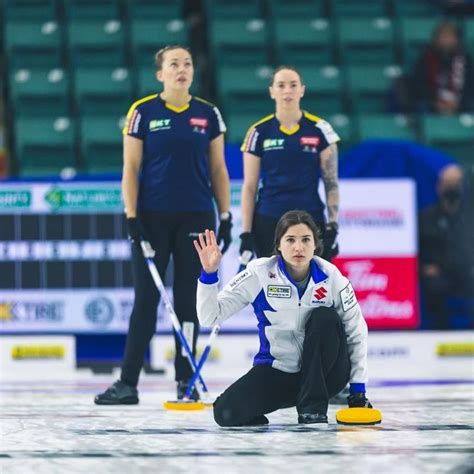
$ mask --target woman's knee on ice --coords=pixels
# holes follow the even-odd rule
[[[222,400],[222,397],[218,397],[214,404],[214,418],[216,423],[220,426],[224,427],[228,427],[235,426],[243,422],[242,418],[242,414],[239,412],[238,408]]]

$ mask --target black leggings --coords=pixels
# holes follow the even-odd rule
[[[272,255],[274,250],[274,237],[275,229],[279,219],[274,217],[266,216],[256,213],[255,212],[252,227],[252,232],[254,239],[255,251],[257,258],[264,257],[268,257]],[[321,233],[321,237],[322,239],[325,228],[322,218],[312,215]]]
[[[194,323],[193,342],[193,354],[195,350],[199,327],[196,311],[196,289],[201,267],[199,259],[192,242],[204,229],[215,229],[215,218],[213,212],[184,212],[178,213],[151,212],[141,214],[140,219],[149,236],[156,253],[154,260],[163,281],[170,256],[173,255],[174,265],[174,278],[173,285],[174,307],[180,323],[189,322]],[[134,387],[138,384],[139,375],[149,343],[155,332],[159,294],[142,254],[135,244],[132,244],[132,267],[135,297],[133,309],[130,319],[121,376],[122,381]],[[186,380],[192,377],[193,372],[186,358],[181,355],[181,345],[175,333],[175,376],[176,380]]]
[[[301,371],[296,373],[287,373],[266,365],[257,365],[228,388],[214,403],[214,416],[216,423],[222,426],[235,426],[244,425],[255,417],[269,413],[279,409],[296,406],[298,413],[312,413],[327,414],[328,400],[342,390],[348,384],[351,368],[344,329],[341,319],[333,308],[318,308],[313,311],[306,325],[302,359]]]

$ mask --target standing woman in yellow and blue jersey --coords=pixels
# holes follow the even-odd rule
[[[275,113],[265,117],[251,126],[247,133],[241,148],[244,158],[244,178],[242,190],[242,227],[240,253],[243,259],[253,251],[259,257],[269,257],[273,252],[273,236],[279,218],[289,210],[297,209],[307,211],[313,218],[320,229],[324,245],[323,258],[329,260],[339,252],[337,244],[339,196],[338,181],[338,156],[337,143],[339,137],[328,122],[301,109],[300,102],[304,95],[305,87],[298,71],[293,66],[280,66],[273,74],[269,90],[276,107]],[[318,186],[320,176],[324,183],[327,207],[327,220],[324,215],[324,205],[318,193]],[[263,182],[258,190],[260,178]]]
[[[193,240],[206,229],[215,227],[214,198],[217,204],[220,220],[217,239],[223,243],[222,252],[227,249],[231,241],[230,186],[224,158],[224,134],[226,128],[219,110],[211,103],[190,95],[189,91],[193,77],[193,60],[188,48],[180,46],[169,46],[156,53],[157,78],[163,85],[163,92],[140,99],[131,106],[124,129],[124,161],[122,189],[129,235],[132,242],[132,262],[135,296],[120,379],[95,399],[95,404],[138,404],[137,384],[147,348],[155,331],[159,294],[151,277],[140,247],[141,238],[149,242],[156,251],[155,263],[163,280],[171,254],[174,262],[174,276],[173,289],[175,309],[187,338],[192,338],[194,353],[199,329],[196,311],[196,290],[200,269],[200,261],[194,250]],[[178,383],[178,398],[182,398],[193,373],[175,334],[176,351],[175,360],[175,378]],[[199,397],[194,390],[193,399]]]

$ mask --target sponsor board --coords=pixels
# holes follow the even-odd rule
[[[33,333],[124,333],[128,332],[129,321],[133,306],[133,289],[123,288],[122,289],[90,290],[42,290],[0,291],[0,334]],[[225,331],[229,331],[254,329],[256,325],[255,317],[250,306],[247,313],[236,315],[225,323]],[[156,332],[172,333],[172,327],[168,313],[163,302],[161,300],[157,312],[157,319]],[[173,301],[171,288],[167,288],[171,301]]]
[[[0,379],[4,380],[39,377],[43,380],[61,378],[68,374],[73,374],[76,369],[76,359],[75,338],[71,336],[42,336],[20,335],[10,336],[0,335]]]
[[[66,350],[64,345],[45,345],[47,344],[40,345],[29,345],[19,344],[12,347],[11,354],[12,359],[19,360],[28,360],[33,359],[37,360],[42,359],[64,359]]]
[[[23,183],[11,184],[7,188],[0,190],[0,214],[10,213],[16,211],[36,213],[46,213],[53,212],[57,213],[86,212],[100,213],[105,212],[123,212],[123,204],[121,196],[120,183],[116,182],[99,182],[95,183],[65,183],[57,184],[41,183],[27,184]]]
[[[339,231],[338,238],[341,255],[348,257],[370,256],[374,257],[395,256],[414,256],[417,252],[416,227],[416,196],[415,183],[411,180],[406,179],[394,180],[356,180],[341,180],[340,185],[341,207],[339,217]],[[322,197],[325,192],[320,192]]]
[[[133,289],[121,289],[119,290],[106,290],[99,292],[95,290],[80,290],[68,291],[52,290],[46,291],[42,290],[0,291],[0,333],[43,332],[53,333],[58,332],[70,332],[74,333],[91,332],[126,332],[133,303]]]
[[[474,341],[470,341],[460,342],[449,342],[439,343],[436,348],[436,354],[440,357],[474,357]]]
[[[341,254],[334,262],[351,280],[357,297],[371,328],[416,328],[418,324],[416,249],[415,189],[412,180],[340,180],[341,201],[339,242]],[[75,289],[69,290],[0,290],[0,332],[23,331],[126,332],[133,301],[132,289],[113,288],[99,291]],[[22,183],[7,185],[0,195],[0,213],[8,214],[17,208],[26,213],[80,213],[123,212],[123,205],[120,198],[120,182],[79,183],[75,182],[56,184],[41,183],[29,184]],[[33,241],[6,241],[0,243],[0,260],[16,261],[51,260],[123,260],[129,258],[130,249],[128,241]],[[234,181],[231,187],[233,222],[233,243],[224,256],[219,271],[221,287],[235,278],[239,265],[239,235],[241,231],[240,198],[240,182]],[[250,305],[225,323],[223,330],[251,330],[257,325]],[[172,329],[162,306],[158,311],[157,330],[166,331]],[[103,300],[94,302],[86,309],[87,301],[96,299],[104,297],[110,304]],[[268,146],[278,146],[278,142],[270,141]],[[314,304],[323,301],[314,297]]]
[[[0,212],[4,211],[11,212],[16,210],[23,211],[31,206],[32,198],[32,191],[29,189],[23,189],[20,187],[17,188],[9,189],[2,188],[0,191]]]
[[[394,381],[413,381],[470,379],[474,381],[473,357],[444,357],[437,354],[437,347],[444,344],[457,345],[473,344],[474,338],[474,331],[420,332],[405,331],[389,332],[369,332],[368,343],[368,360],[369,386],[379,380]],[[258,333],[241,335],[222,334],[216,339],[213,348],[217,357],[204,364],[203,375],[213,377],[222,370],[227,375],[237,378],[247,372],[253,364],[253,359],[259,348]],[[157,368],[168,368],[167,374],[174,374],[174,340],[172,336],[158,336],[153,337],[151,344],[151,366]],[[204,346],[207,336],[201,335],[197,346]]]
[[[372,257],[363,258],[337,257],[334,262],[345,276],[351,281],[358,301],[370,329],[403,328],[417,328],[419,324],[419,315],[417,293],[417,261],[415,257],[401,257],[397,258],[393,257],[388,258]]]
[[[380,378],[396,380],[408,380],[416,378],[420,380],[452,379],[474,379],[474,364],[473,353],[466,354],[465,349],[474,348],[474,331],[422,331],[410,332],[406,331],[384,332],[370,332],[368,339],[368,351],[369,379]],[[453,349],[463,351],[460,355],[447,357],[444,351],[449,351]]]

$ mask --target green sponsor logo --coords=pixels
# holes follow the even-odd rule
[[[151,120],[149,123],[149,129],[150,131],[154,131],[162,129],[169,129],[171,120],[169,119],[160,119],[156,120]]]
[[[0,191],[0,208],[28,208],[31,206],[32,196],[31,191],[27,190],[11,190],[7,191]]]
[[[263,143],[264,151],[281,149],[284,147],[284,139],[265,139]]]
[[[53,209],[84,210],[90,209],[95,210],[114,210],[123,208],[121,198],[121,192],[119,188],[98,189],[84,188],[75,188],[67,189],[54,187],[46,193],[45,200]]]

